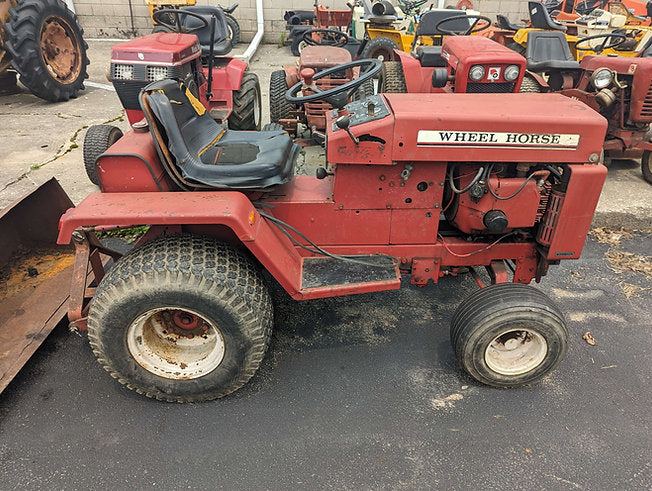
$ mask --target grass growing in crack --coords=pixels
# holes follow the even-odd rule
[[[123,240],[129,243],[133,243],[143,235],[149,230],[149,226],[134,226],[136,227],[131,227],[106,231],[97,231],[95,232],[98,238],[102,239],[105,238],[118,238]]]

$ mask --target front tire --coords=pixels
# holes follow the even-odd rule
[[[262,115],[261,112],[261,92],[258,78],[256,74],[249,72],[244,73],[239,90],[233,93],[233,109],[231,114],[228,119],[229,128],[237,130],[247,130],[260,131]]]
[[[489,286],[478,291],[461,303],[452,320],[450,334],[457,361],[473,378],[485,384],[498,387],[515,387],[540,380],[557,366],[566,355],[568,344],[568,334],[563,315],[546,295],[531,286],[514,283],[505,283]]]
[[[180,235],[163,237],[140,246],[118,261],[101,282],[92,301],[88,321],[88,334],[91,346],[101,365],[121,383],[145,396],[169,402],[191,402],[204,401],[226,396],[244,385],[259,368],[268,345],[272,324],[272,304],[261,273],[251,260],[234,248],[207,237]]]
[[[283,119],[291,119],[292,117],[293,105],[287,101],[285,95],[288,89],[286,78],[286,74],[284,70],[277,70],[272,73],[270,79],[270,87],[269,91],[270,97],[270,118],[271,122],[276,123]]]
[[[539,93],[543,92],[542,87],[535,78],[528,74],[525,74],[522,81],[521,86],[519,90],[520,93]]]
[[[641,161],[642,173],[644,178],[648,183],[652,184],[652,154],[649,150],[645,150],[643,154]]]
[[[83,32],[74,13],[69,10],[61,0],[26,0],[19,3],[18,7],[10,10],[10,17],[6,24],[6,40],[5,47],[11,58],[12,65],[20,75],[20,81],[36,96],[52,102],[62,102],[77,97],[79,90],[84,89],[84,80],[88,78],[87,69],[89,62],[86,53],[88,47],[83,38]]]
[[[97,159],[111,147],[116,142],[124,135],[119,128],[111,125],[102,124],[100,125],[94,125],[89,127],[83,141],[83,159],[86,172],[89,179],[93,184],[100,186],[101,182],[97,166]]]
[[[381,68],[379,83],[379,93],[407,93],[406,83],[402,63],[399,61],[390,61],[388,62],[384,62]]]

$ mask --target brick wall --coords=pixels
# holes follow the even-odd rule
[[[152,26],[145,0],[72,0],[86,37],[91,38],[101,37],[122,38],[150,33]],[[281,33],[286,27],[282,16],[286,10],[309,10],[313,8],[313,0],[263,0],[265,24],[265,42],[277,42]],[[492,18],[498,13],[502,13],[514,21],[527,17],[527,0],[472,0],[475,9]],[[256,17],[255,0],[239,0],[239,5],[235,13],[241,27],[243,41],[249,41],[256,32]],[[332,8],[345,8],[346,0],[321,0],[320,4]],[[198,5],[214,5],[215,1],[205,0],[197,0]],[[226,6],[238,0],[226,0],[222,5]],[[446,0],[446,5],[454,5],[457,0]]]

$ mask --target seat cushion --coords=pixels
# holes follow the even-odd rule
[[[532,31],[528,33],[526,53],[527,65],[527,69],[536,72],[543,72],[551,70],[574,70],[579,68],[579,62],[575,61],[570,51],[565,35],[559,31]]]
[[[419,60],[422,67],[447,67],[447,63],[445,59],[441,55],[442,50],[442,46],[418,46],[416,49],[416,55]]]
[[[197,35],[202,51],[202,57],[207,57],[210,53],[211,38],[210,33],[211,18],[215,17],[215,29],[213,39],[213,56],[223,56],[229,53],[233,47],[229,38],[229,33],[224,14],[221,8],[206,6],[189,6],[182,9],[201,16],[208,22],[208,26],[204,27],[193,33]],[[187,28],[198,27],[202,25],[201,20],[188,16],[180,16],[180,20],[183,27]]]
[[[300,149],[284,131],[272,131],[258,132],[227,130],[213,120],[201,104],[182,83],[174,80],[163,80],[150,84],[144,88],[140,95],[141,106],[147,118],[162,161],[168,173],[182,188],[249,189],[263,189],[287,182],[293,177],[295,162]]]

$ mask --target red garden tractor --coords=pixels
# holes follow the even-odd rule
[[[526,54],[528,71],[523,82],[522,91],[533,92],[557,92],[583,102],[606,118],[608,122],[608,128],[603,147],[605,164],[612,159],[627,158],[641,158],[643,177],[652,184],[652,144],[650,140],[650,124],[652,120],[652,58],[642,57],[586,56],[579,62],[574,60],[564,36],[561,32],[549,31],[532,31],[530,35]],[[613,43],[621,35],[614,33],[602,35],[605,43]]]
[[[580,256],[607,171],[598,163],[607,122],[581,102],[556,94],[380,94],[347,104],[351,94],[380,71],[379,60],[357,60],[329,69],[343,72],[360,67],[361,76],[321,92],[318,83],[324,72],[305,77],[288,90],[288,100],[298,105],[321,100],[334,106],[326,121],[326,165],[313,176],[293,174],[299,148],[284,131],[245,132],[221,127],[182,80],[165,79],[145,86],[138,98],[145,117],[97,159],[102,189],[62,215],[58,243],[73,243],[76,251],[69,307],[70,328],[88,331],[89,341],[100,363],[119,382],[148,397],[177,402],[200,401],[223,397],[247,383],[263,361],[273,323],[273,308],[266,282],[272,277],[293,299],[303,300],[399,289],[403,275],[419,287],[468,269],[482,288],[461,303],[451,323],[451,341],[459,364],[477,381],[504,388],[537,381],[557,366],[567,352],[568,334],[562,312],[540,291],[527,284],[546,275],[549,266]],[[131,226],[149,226],[134,249],[122,257],[99,244],[92,231]],[[106,272],[101,257],[110,253],[117,262]],[[186,46],[190,36],[178,34],[175,43]],[[100,284],[86,284],[91,269]]]
[[[525,60],[515,52],[487,38],[469,35],[489,27],[488,18],[475,15],[448,16],[445,11],[426,11],[421,17],[410,53],[395,50],[398,61],[385,62],[380,77],[379,92],[435,93],[440,92],[497,93],[518,92],[525,70]],[[418,45],[421,38],[436,35],[441,36],[446,35],[442,45]],[[486,22],[480,27],[475,27],[480,21]]]
[[[186,87],[208,112],[217,123],[228,123],[229,128],[239,130],[261,130],[261,95],[258,77],[247,70],[248,65],[243,61],[227,56],[232,48],[223,11],[218,7],[202,7],[178,9],[160,9],[153,14],[157,23],[175,32],[151,34],[114,46],[112,50],[110,77],[131,124],[142,120],[143,116],[138,97],[140,90],[151,82],[172,77],[184,81]],[[93,183],[100,185],[96,164],[97,158],[122,135],[118,128],[108,125],[96,125],[89,128],[84,141],[84,160],[87,173]],[[169,15],[176,21],[169,22]]]
[[[333,106],[322,100],[309,102],[296,106],[286,99],[286,93],[288,89],[300,81],[300,74],[306,70],[309,75],[350,62],[352,58],[350,52],[342,47],[348,43],[348,36],[341,31],[329,29],[315,29],[302,34],[307,45],[301,52],[296,65],[288,65],[279,70],[272,72],[270,80],[270,113],[272,122],[281,124],[291,135],[297,135],[299,123],[304,124],[318,141],[323,141],[324,137],[323,133],[326,127],[326,118],[325,113],[331,110]],[[346,83],[359,75],[358,67],[344,71],[331,71],[328,76],[321,76],[316,83],[318,88],[323,91]],[[374,92],[373,82],[368,79],[352,97],[356,99],[363,99]],[[307,89],[305,93],[311,93],[311,89]]]

